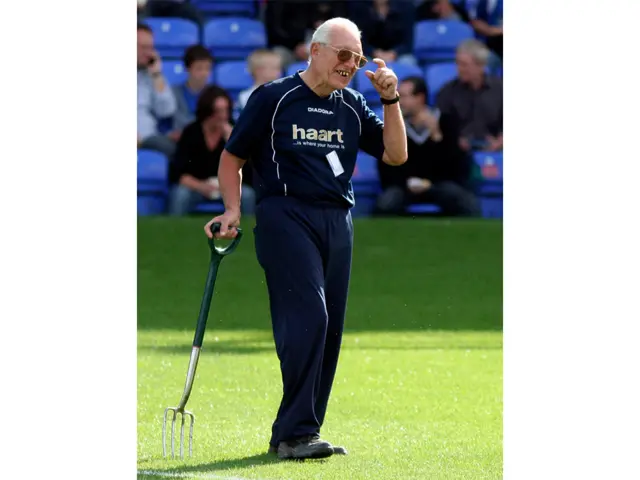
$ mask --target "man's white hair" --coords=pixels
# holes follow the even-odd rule
[[[316,29],[311,39],[311,43],[316,43],[329,44],[331,40],[330,38],[334,28],[337,27],[342,27],[354,35],[356,38],[361,39],[361,32],[355,23],[348,19],[340,17],[336,17],[325,21]]]
[[[460,43],[457,48],[458,52],[465,53],[469,54],[477,63],[481,65],[485,65],[488,63],[490,56],[490,52],[485,44],[476,39],[469,39]]]

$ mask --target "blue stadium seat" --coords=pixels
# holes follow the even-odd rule
[[[441,212],[440,206],[433,204],[411,204],[406,207],[406,212],[412,214],[437,214]]]
[[[147,192],[166,193],[168,189],[168,158],[163,154],[156,151],[144,149],[138,149],[137,154],[137,170],[138,192]]]
[[[139,149],[137,153],[137,209],[138,215],[155,215],[164,213],[166,209],[166,201],[168,190],[168,160],[165,155],[155,151],[143,149]]]
[[[187,79],[188,75],[183,63],[181,60],[166,60],[162,62],[162,71],[166,79],[170,85],[174,85],[183,84]]]
[[[374,62],[370,61],[362,68],[357,71],[352,81],[352,88],[360,92],[365,98],[368,105],[372,108],[381,105],[380,99],[379,95],[368,78],[365,73],[368,70],[375,72],[378,67]]]
[[[388,66],[393,70],[397,77],[399,81],[401,81],[410,76],[415,76],[422,77],[423,75],[422,69],[419,66],[401,63],[391,62]]]
[[[190,46],[199,43],[199,28],[197,24],[189,20],[169,17],[163,18],[149,17],[144,22],[152,29],[155,47],[161,57],[177,59],[182,57],[186,49]]]
[[[454,20],[425,20],[416,23],[414,27],[414,54],[419,61],[427,63],[436,63],[446,61],[451,61],[455,59],[455,51],[459,43],[467,39],[474,38],[474,33],[472,27],[462,21]]]
[[[429,97],[428,101],[431,106],[435,105],[438,92],[445,84],[457,77],[458,73],[456,64],[453,62],[449,62],[445,63],[427,65],[425,69],[425,80],[427,84],[429,92]]]
[[[476,164],[480,168],[480,172],[482,177],[482,182],[479,189],[480,195],[501,195],[503,191],[503,152],[474,152],[473,157]]]
[[[192,0],[192,4],[202,13],[207,17],[234,16],[238,16],[254,18],[257,14],[255,0],[240,0],[236,1],[228,0]]]
[[[218,64],[214,69],[215,83],[226,90],[235,102],[240,92],[254,84],[254,80],[249,71],[248,66],[246,61],[228,61]]]
[[[299,61],[301,62],[296,62],[289,65],[286,70],[286,74],[287,76],[295,74],[298,70],[304,70],[308,67],[308,63],[305,61]]]
[[[155,194],[140,194],[139,192],[137,199],[137,213],[139,216],[158,215],[164,214],[166,211],[166,196]]]
[[[204,28],[204,45],[211,50],[212,55],[219,60],[245,60],[253,50],[260,48],[265,48],[267,44],[266,31],[263,23],[258,20],[238,17],[228,17],[224,18],[216,18],[209,21]]]
[[[193,211],[193,213],[209,213],[207,214],[224,213],[224,205],[222,201],[216,200],[212,200],[210,201],[204,201],[201,203],[199,203]]]

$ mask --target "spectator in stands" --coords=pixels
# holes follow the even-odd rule
[[[170,117],[176,113],[176,100],[168,83],[162,74],[162,62],[154,47],[152,31],[148,26],[138,23],[137,30],[137,125],[138,147],[159,151],[171,158],[175,150],[175,142],[165,135],[160,134],[158,128],[159,119]]]
[[[459,2],[453,3],[449,0],[426,0],[420,2],[416,8],[416,21],[427,20],[440,20],[461,21],[467,23],[470,21],[469,15],[464,7],[464,2]]]
[[[198,99],[195,121],[186,126],[179,140],[174,162],[170,163],[169,178],[171,185],[168,210],[170,215],[187,215],[196,205],[204,200],[220,198],[217,176],[220,156],[232,131],[231,119],[232,101],[225,89],[212,85],[205,88]],[[250,167],[243,170],[242,204],[244,213],[253,214],[255,199],[254,190],[250,187],[251,175]]]
[[[503,149],[503,88],[501,79],[484,73],[490,53],[487,47],[481,42],[475,39],[471,39],[463,42],[459,45],[456,54],[456,61],[458,72],[458,77],[443,86],[439,92],[436,103],[442,114],[451,117],[460,133],[459,142],[460,147],[466,151],[477,150],[498,151]]]
[[[194,22],[201,26],[204,24],[204,17],[198,9],[187,0],[147,0],[144,10],[144,15],[147,17],[170,17],[183,18]]]
[[[387,63],[394,62],[412,64],[417,64],[416,60],[412,53],[413,43],[413,31],[415,19],[415,6],[410,2],[399,0],[371,0],[364,2],[353,2],[350,7],[352,18],[356,18],[358,24],[362,31],[363,53],[370,58],[380,58]]]
[[[479,204],[471,188],[471,158],[459,148],[457,140],[458,134],[450,118],[441,115],[438,111],[427,106],[428,90],[423,77],[411,76],[402,81],[399,86],[401,108],[404,116],[408,142],[408,160],[403,166],[390,168],[381,162],[377,163],[383,191],[377,202],[378,213],[401,213],[409,203],[430,203],[438,205],[445,216],[476,216],[480,214]]]
[[[490,50],[493,51],[502,61],[503,55],[503,0],[475,0],[469,9],[469,15],[471,19],[471,24],[478,36],[483,39]]]
[[[281,56],[272,50],[264,49],[259,49],[252,52],[247,61],[249,70],[254,80],[253,85],[239,93],[236,107],[238,112],[242,110],[246,104],[250,96],[257,87],[263,84],[277,79],[282,77],[282,65]]]
[[[265,21],[269,45],[281,56],[284,69],[293,62],[308,61],[310,41],[314,31],[319,25],[330,18],[347,16],[347,2],[343,1],[284,0],[270,0],[266,2]]]
[[[173,87],[173,92],[176,99],[177,108],[172,120],[172,130],[168,136],[177,142],[180,137],[181,133],[185,126],[194,121],[198,97],[207,85],[208,85],[213,66],[213,58],[208,49],[200,45],[193,45],[186,50],[183,59],[184,66],[188,74],[186,82],[181,85],[177,85]]]

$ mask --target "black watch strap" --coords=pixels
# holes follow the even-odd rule
[[[381,103],[384,105],[391,105],[396,103],[399,102],[400,96],[398,92],[396,92],[396,94],[395,98],[391,100],[387,100],[383,98],[381,98]]]

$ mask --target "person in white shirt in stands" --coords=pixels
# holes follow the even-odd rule
[[[152,30],[146,25],[138,23],[137,30],[137,144],[138,148],[155,150],[161,152],[171,159],[175,150],[175,142],[165,135],[160,134],[158,130],[158,123],[160,119],[173,116],[176,111],[176,100],[172,90],[162,73],[162,64],[161,59],[154,47]]]
[[[248,68],[254,80],[254,84],[250,87],[240,92],[236,104],[236,114],[238,114],[245,106],[250,96],[257,87],[268,82],[278,79],[282,77],[282,63],[280,55],[271,50],[265,49],[256,49],[248,58]]]

